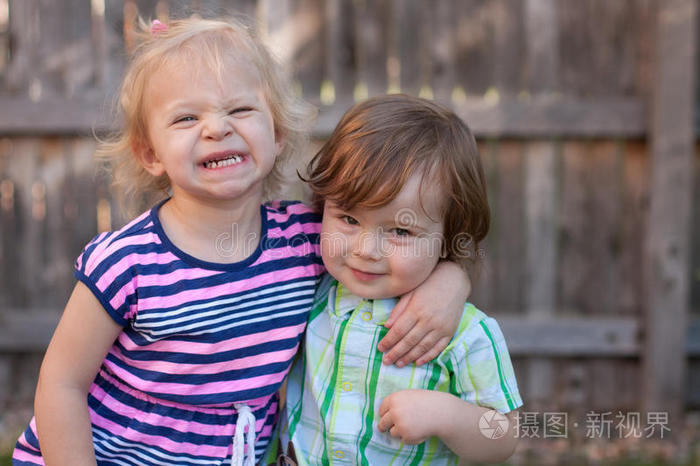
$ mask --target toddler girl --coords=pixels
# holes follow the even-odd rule
[[[85,248],[75,263],[76,285],[45,356],[35,397],[36,416],[18,441],[13,457],[14,464],[217,465],[227,461],[252,464],[265,448],[277,415],[278,391],[297,349],[305,327],[318,278],[324,270],[319,257],[319,216],[301,203],[282,203],[274,207],[262,204],[266,192],[280,183],[280,163],[297,152],[309,119],[307,109],[294,98],[266,49],[246,28],[233,22],[191,19],[144,28],[121,87],[120,104],[126,126],[120,136],[101,149],[116,161],[114,179],[125,194],[137,199],[149,194],[169,196],[119,230],[98,234]],[[429,348],[437,338],[433,337],[422,344]],[[427,332],[417,330],[417,341]]]

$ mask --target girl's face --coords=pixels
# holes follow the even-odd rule
[[[325,201],[322,221],[321,250],[322,259],[329,273],[352,292],[360,297],[374,299],[397,297],[414,289],[428,277],[438,262],[442,248],[443,228],[440,210],[441,200],[435,185],[426,186],[421,190],[421,174],[417,174],[409,179],[392,203],[376,209],[357,208],[347,211],[341,209],[332,201]]]
[[[174,62],[164,64],[151,76],[146,88],[144,105],[148,139],[146,147],[136,148],[146,169],[156,177],[166,173],[170,179],[174,197],[187,197],[208,201],[239,201],[243,198],[254,197],[258,203],[262,194],[263,181],[270,172],[282,146],[275,133],[273,117],[254,66],[245,60],[229,60],[221,79],[198,63]]]

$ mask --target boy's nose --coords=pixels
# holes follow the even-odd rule
[[[203,137],[209,139],[220,140],[233,134],[233,129],[229,122],[224,118],[213,117],[206,120],[203,129]]]
[[[370,233],[368,232],[364,232],[358,237],[353,249],[353,254],[364,259],[374,260],[378,260],[382,257],[381,236],[375,232]]]

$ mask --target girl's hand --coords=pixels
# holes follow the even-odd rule
[[[379,408],[379,414],[378,431],[383,432],[389,432],[391,436],[398,438],[404,443],[412,445],[422,443],[432,436],[438,435],[439,426],[444,420],[444,409],[445,393],[426,390],[409,389],[392,393],[383,400]]]
[[[464,309],[464,305],[471,290],[471,283],[467,274],[459,265],[450,261],[441,261],[429,277],[419,287],[403,296],[393,310],[385,325],[390,330],[378,345],[378,350],[386,353],[383,358],[383,363],[389,365],[395,362],[399,368],[414,361],[420,365],[432,360],[446,347],[456,331]]]

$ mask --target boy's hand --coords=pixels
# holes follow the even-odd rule
[[[378,345],[378,350],[386,353],[383,357],[383,363],[389,365],[395,362],[399,368],[414,361],[420,365],[432,360],[445,348],[454,334],[461,318],[465,302],[471,291],[471,283],[465,271],[456,263],[448,261],[441,261],[429,277],[419,287],[403,296],[393,310],[385,325],[390,330]]]
[[[432,436],[438,435],[439,424],[444,421],[443,410],[444,393],[427,390],[409,389],[392,393],[383,400],[379,408],[379,414],[378,431],[383,432],[389,432],[391,436],[399,438],[403,442],[410,445],[422,443]]]
[[[383,400],[379,408],[379,419],[377,427],[380,432],[389,432],[391,436],[398,438],[406,444],[418,444],[435,435],[454,453],[461,458],[471,461],[493,463],[505,461],[512,455],[518,443],[517,411],[512,411],[507,414],[507,430],[502,436],[493,438],[485,436],[479,427],[480,418],[493,409],[466,402],[453,394],[428,390],[411,389],[394,392]]]

